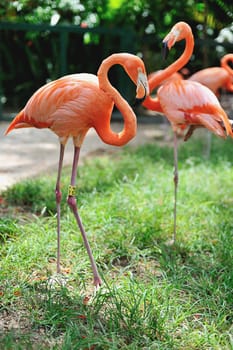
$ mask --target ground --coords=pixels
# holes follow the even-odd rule
[[[1,122],[0,125],[1,143],[2,143],[0,155],[0,191],[11,185],[23,179],[53,170],[57,168],[59,152],[59,142],[57,136],[48,129],[39,130],[31,128],[16,130],[6,136],[3,135],[10,122]],[[143,123],[139,123],[137,136],[127,145],[134,146],[148,142],[152,142],[156,138],[162,139],[166,131],[170,132],[168,123],[159,124]],[[120,150],[121,148],[110,146],[102,142],[96,133],[94,129],[90,129],[82,146],[80,162],[84,157],[97,155],[106,152],[115,152]],[[65,166],[72,164],[73,152],[72,140],[70,140],[66,149],[64,161]],[[122,127],[122,122],[113,122],[112,128],[119,131]]]

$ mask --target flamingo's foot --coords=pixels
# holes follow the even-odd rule
[[[166,246],[171,246],[175,245],[176,241],[177,240],[173,238],[167,241],[166,242]]]
[[[57,265],[56,272],[57,274],[61,274],[61,266],[59,265]]]
[[[67,277],[64,277],[66,276],[59,274],[60,275],[56,274],[55,274],[51,276],[50,276],[48,280],[48,285],[53,288],[58,287],[64,287],[66,286],[68,281]]]
[[[98,289],[99,291],[99,289],[103,283],[102,282],[101,278],[98,276],[94,276],[94,282],[93,283],[97,291]]]

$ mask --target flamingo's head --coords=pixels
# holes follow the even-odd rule
[[[182,21],[177,23],[172,27],[171,31],[166,35],[166,36],[163,41],[164,51],[167,52],[167,48],[169,51],[174,45],[177,42],[187,38],[187,37],[191,35],[192,37],[192,31],[189,25],[185,22]]]
[[[124,68],[127,73],[136,86],[136,100],[140,100],[142,102],[149,94],[149,88],[146,71],[145,66],[142,60],[138,56],[134,55],[128,54],[125,61],[124,62]]]

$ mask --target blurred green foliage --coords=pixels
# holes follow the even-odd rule
[[[88,26],[93,26],[105,24],[111,21],[113,25],[118,23],[129,24],[143,31],[147,29],[147,25],[151,23],[157,28],[165,29],[164,27],[169,26],[178,20],[183,16],[183,19],[195,21],[200,23],[205,21],[205,16],[207,17],[207,21],[212,28],[220,29],[232,23],[233,17],[233,5],[231,0],[205,0],[201,1],[189,0],[190,1],[179,0],[175,2],[171,0],[165,2],[160,0],[63,0],[17,0],[13,1],[0,2],[0,19],[25,22],[30,23],[50,23],[53,16],[58,14],[60,22],[65,22],[78,25],[85,21]]]
[[[82,29],[83,33],[65,33],[62,40],[59,33],[45,29],[41,31],[31,30],[24,31],[18,29],[12,30],[0,28],[1,39],[0,44],[0,87],[3,92],[1,99],[6,107],[21,108],[34,91],[48,81],[57,78],[65,73],[86,72],[95,73],[104,57],[114,52],[126,50],[142,56],[146,64],[148,72],[163,68],[172,62],[181,51],[179,45],[170,53],[169,58],[166,62],[162,61],[160,51],[161,41],[173,24],[180,20],[184,20],[189,23],[192,28],[196,43],[193,57],[188,67],[191,73],[200,68],[204,65],[218,65],[220,57],[230,49],[232,43],[226,41],[219,51],[215,50],[218,43],[214,42],[221,29],[231,25],[233,21],[233,5],[232,0],[207,0],[199,1],[191,0],[187,1],[137,0],[15,0],[15,1],[0,1],[0,22],[39,24],[46,24],[55,27],[72,25]],[[61,55],[66,57],[67,65],[64,72],[61,68]],[[103,32],[94,32],[95,28],[101,28]],[[115,32],[115,35],[110,35],[110,31]]]

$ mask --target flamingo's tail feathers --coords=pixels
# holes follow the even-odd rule
[[[231,119],[229,119],[229,122],[231,127],[231,131],[230,136],[233,137],[233,120]]]
[[[223,110],[221,110],[220,115],[220,117],[222,121],[227,135],[231,136],[232,138],[233,136],[233,124],[232,120],[229,119],[226,114]]]
[[[24,109],[19,112],[19,113],[13,120],[8,127],[5,133],[5,135],[6,135],[14,129],[28,127],[32,126],[28,123],[28,122],[27,118],[24,112]]]

